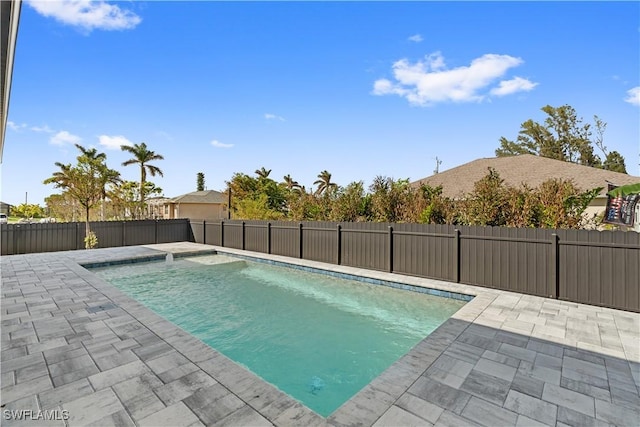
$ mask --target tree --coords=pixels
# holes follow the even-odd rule
[[[371,192],[371,216],[374,221],[381,222],[405,222],[414,220],[417,221],[418,214],[412,211],[415,193],[410,184],[408,179],[401,179],[395,180],[390,177],[376,176],[368,190]]]
[[[416,197],[416,206],[419,212],[418,222],[422,223],[439,224],[450,224],[454,222],[456,217],[456,212],[453,206],[453,201],[443,195],[443,186],[432,187],[426,184],[422,184],[418,189],[418,193],[421,197]]]
[[[61,169],[53,173],[52,176],[44,181],[45,184],[53,184],[57,188],[61,188],[80,204],[85,209],[85,239],[89,239],[92,236],[90,228],[89,219],[90,209],[94,207],[101,199],[103,192],[103,173],[107,168],[105,164],[106,156],[97,154],[77,144],[76,146],[82,154],[78,156],[76,165],[64,164],[57,162],[54,164]]]
[[[23,218],[40,218],[44,216],[44,209],[37,204],[31,204],[23,203],[16,206],[11,206],[11,216],[17,216]]]
[[[489,168],[488,174],[475,183],[473,192],[466,199],[466,208],[468,221],[470,225],[494,226],[501,226],[505,225],[506,221],[504,213],[504,208],[506,200],[505,193],[504,181],[495,169]]]
[[[296,181],[288,174],[289,175],[284,176],[283,179],[282,185],[283,185],[288,189],[286,190],[292,191],[301,190],[301,188],[300,184]]]
[[[319,179],[314,182],[314,185],[317,185],[318,187],[315,193],[316,195],[320,195],[327,194],[337,189],[337,184],[332,182],[331,181],[331,174],[327,170],[323,170],[318,176]]]
[[[232,209],[236,218],[255,219],[267,219],[282,218],[287,210],[286,206],[287,196],[284,188],[273,180],[268,177],[270,170],[262,175],[255,178],[242,173],[235,173],[232,178],[227,184],[233,194],[234,202]],[[251,214],[260,218],[250,218]]]
[[[61,194],[53,194],[45,198],[46,208],[49,216],[65,221],[71,221],[75,222],[82,214],[78,202],[73,198],[66,191]]]
[[[363,181],[353,182],[343,188],[341,187],[336,191],[337,195],[331,206],[330,220],[335,221],[361,221],[366,220],[369,213],[370,202],[370,198],[365,195]]]
[[[624,158],[619,152],[615,151],[610,151],[606,156],[605,160],[602,165],[603,169],[626,174],[627,172]]]
[[[261,168],[256,170],[255,172],[258,177],[258,178],[267,179],[271,172],[271,169],[267,170],[265,167],[261,167]]]
[[[158,154],[153,151],[148,149],[147,144],[143,142],[132,146],[126,145],[121,145],[121,150],[131,153],[134,157],[122,163],[123,166],[137,164],[140,166],[139,203],[140,212],[144,204],[145,192],[145,188],[144,184],[146,181],[147,172],[152,176],[158,175],[162,177],[164,172],[161,169],[154,165],[149,164],[150,162],[165,159],[162,155]]]
[[[204,191],[205,189],[205,178],[204,173],[200,172],[198,172],[197,175],[197,191]]]
[[[583,124],[583,120],[577,116],[575,109],[568,105],[553,107],[548,105],[540,109],[548,115],[542,125],[530,119],[521,124],[521,129],[515,142],[503,137],[499,138],[500,146],[494,153],[499,157],[526,154],[531,154],[593,167],[602,167],[606,169],[619,171],[626,170],[622,156],[616,152],[608,153],[603,143],[603,135],[606,125],[598,116],[594,116],[595,130],[596,134],[593,138],[592,126],[588,123]],[[599,156],[594,153],[594,146],[600,149],[609,161],[605,160],[604,164]]]
[[[139,209],[140,190],[139,183],[132,181],[121,181],[119,185],[113,186],[109,193],[109,197],[112,202],[112,207],[116,217],[120,219],[133,218],[138,218],[142,216],[142,213]],[[162,194],[162,189],[158,187],[151,181],[145,181],[144,190],[144,195]]]
[[[98,152],[96,148],[86,148],[78,144],[75,144],[82,156],[86,156],[89,161],[94,162],[98,165],[100,171],[102,188],[101,201],[101,207],[100,220],[105,221],[105,203],[107,196],[107,187],[109,184],[116,185],[121,181],[119,172],[115,170],[107,168],[106,163],[106,154]]]

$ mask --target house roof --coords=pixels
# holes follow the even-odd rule
[[[0,1],[0,107],[0,161],[1,163],[4,144],[5,133],[8,120],[9,99],[10,97],[13,67],[21,6],[21,0],[14,0],[12,1]]]
[[[619,185],[639,183],[640,177],[634,176],[533,155],[527,154],[517,156],[486,158],[479,159],[414,182],[411,185],[418,186],[424,183],[433,187],[443,185],[443,195],[449,197],[457,197],[473,191],[474,183],[481,179],[487,174],[490,167],[496,170],[507,185],[518,187],[523,183],[535,189],[549,179],[557,179],[572,180],[577,187],[584,191],[599,187],[604,187],[598,196],[606,197],[608,183]]]
[[[217,191],[211,190],[207,190],[205,191],[197,191],[178,196],[169,200],[169,202],[174,203],[187,203],[210,204],[223,204],[227,202],[226,195]]]

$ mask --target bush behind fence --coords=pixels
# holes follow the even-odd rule
[[[640,234],[633,232],[582,230],[527,229],[416,224],[261,221],[226,220],[222,221],[190,221],[195,242],[350,266],[444,280],[540,296],[640,312]]]

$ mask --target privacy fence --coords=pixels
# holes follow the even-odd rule
[[[0,245],[2,255],[7,255],[84,249],[85,222],[70,222],[68,223],[4,224],[0,226]],[[90,222],[90,228],[96,234],[99,248],[185,241],[193,241],[188,219],[176,219],[172,220],[109,221],[99,222]]]
[[[640,234],[633,232],[575,230],[529,229],[412,224],[361,223],[260,221],[225,220],[221,221],[190,221],[195,242],[349,266],[431,278],[639,312],[640,308]]]

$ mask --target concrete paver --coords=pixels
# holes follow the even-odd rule
[[[3,409],[69,410],[69,421],[53,421],[50,425],[212,425],[229,426],[252,425],[419,425],[423,426],[500,425],[532,426],[637,425],[640,415],[640,314],[464,285],[183,242],[170,244],[1,257],[1,396]],[[476,296],[462,309],[325,420],[317,414],[112,287],[80,265],[100,265],[127,260],[162,259],[168,251],[179,255],[216,252],[254,257],[346,274],[358,275]],[[3,425],[21,425],[19,420],[3,420]]]

